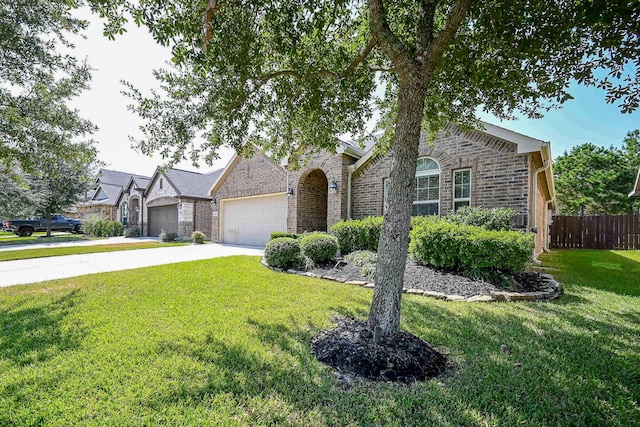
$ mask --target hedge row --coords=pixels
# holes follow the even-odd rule
[[[338,249],[338,241],[334,236],[324,233],[317,232],[304,235],[301,239],[297,239],[290,237],[277,237],[269,241],[265,249],[265,259],[268,265],[279,268],[287,268],[303,266],[310,264],[319,264],[327,262],[333,259],[337,255]]]
[[[118,221],[114,221],[94,216],[91,216],[84,219],[81,227],[83,232],[89,236],[100,237],[122,236],[124,229],[123,224]]]
[[[377,251],[380,236],[382,228],[383,217],[368,217],[363,219],[348,220],[339,222],[335,224],[331,227],[330,231],[338,240],[341,254],[344,255],[357,250],[362,250]]]
[[[534,245],[533,235],[515,231],[494,231],[479,227],[454,223],[443,220],[424,221],[419,225],[414,227],[410,235],[409,253],[414,260],[425,265],[476,272],[496,270],[506,272],[517,272],[525,269],[531,257]]]

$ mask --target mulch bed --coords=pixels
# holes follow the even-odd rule
[[[366,322],[341,317],[334,329],[322,332],[312,340],[311,350],[318,360],[332,367],[338,379],[348,388],[356,378],[364,378],[375,381],[389,381],[407,383],[424,380],[438,376],[444,372],[447,366],[447,358],[421,339],[402,330],[378,343],[374,343],[373,334]],[[404,288],[417,289],[465,296],[488,295],[493,291],[534,292],[544,290],[544,281],[539,273],[531,272],[518,273],[503,277],[507,287],[500,287],[481,280],[476,280],[450,271],[431,268],[420,265],[408,259],[404,276]],[[330,265],[318,266],[308,272],[344,279],[373,282],[373,278],[364,276],[359,267],[341,261]]]
[[[404,277],[404,287],[408,289],[416,289],[460,295],[467,297],[478,295],[490,295],[491,291],[535,292],[544,290],[545,282],[539,273],[533,272],[525,272],[513,274],[504,278],[510,285],[506,287],[500,287],[481,280],[476,280],[450,271],[422,266],[411,260],[407,259]],[[343,262],[339,262],[328,265],[320,266],[307,271],[320,275],[325,275],[348,280],[356,280],[374,282],[373,278],[364,276],[359,267]]]
[[[347,318],[340,318],[336,328],[321,333],[313,339],[311,346],[312,352],[318,360],[328,365],[334,369],[337,376],[345,385],[350,385],[356,377],[360,377],[375,381],[389,381],[407,383],[428,379],[439,375],[444,372],[447,364],[447,358],[437,351],[425,341],[404,331],[400,331],[392,336],[384,339],[378,343],[374,342],[373,335],[366,322],[359,321]]]

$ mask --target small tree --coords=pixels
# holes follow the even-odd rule
[[[92,171],[96,165],[96,151],[92,144],[74,144],[76,154],[73,160],[61,158],[54,158],[50,155],[44,154],[39,158],[40,166],[40,172],[30,174],[30,190],[40,196],[33,203],[35,212],[47,218],[47,236],[51,236],[51,215],[62,210],[70,207],[77,203],[80,195],[87,191],[91,186],[93,178]]]

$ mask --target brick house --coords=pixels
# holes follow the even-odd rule
[[[101,168],[98,173],[94,182],[94,188],[90,191],[86,193],[84,198],[76,207],[78,216],[85,216],[93,213],[101,215],[110,220],[121,220],[122,214],[120,207],[120,201],[124,189],[132,179],[141,180],[149,180],[149,177],[118,171]]]
[[[209,239],[211,235],[212,205],[213,199],[210,195],[211,186],[217,179],[222,170],[215,171],[205,174],[175,169],[164,170],[159,167],[151,178],[143,193],[139,221],[143,236],[158,236],[162,230],[175,233],[184,238],[190,238],[193,231],[202,231]]]
[[[323,152],[308,156],[303,167],[297,171],[285,164],[277,164],[260,151],[248,159],[235,156],[218,176],[210,190],[212,201],[212,241],[250,245],[265,245],[272,231],[300,232],[314,230],[324,230],[343,219],[383,215],[387,180],[390,174],[391,162],[389,155],[377,155],[372,143],[362,149],[353,143],[340,141],[335,153]],[[547,247],[550,212],[556,208],[550,144],[494,125],[484,124],[485,130],[465,132],[452,123],[442,130],[432,146],[421,135],[413,210],[414,215],[444,215],[461,206],[510,207],[519,213],[520,226],[527,230],[536,229],[536,254]]]
[[[127,228],[136,228],[142,232],[145,226],[144,217],[144,212],[145,192],[151,180],[151,177],[135,176],[131,176],[129,181],[120,193],[116,201],[118,208],[118,220]]]

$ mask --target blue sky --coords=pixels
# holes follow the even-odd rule
[[[85,10],[81,16],[92,23],[86,33],[86,39],[77,39],[75,55],[80,58],[86,58],[94,69],[91,89],[80,96],[73,104],[84,116],[98,125],[99,130],[94,136],[98,143],[101,158],[109,168],[135,173],[151,175],[157,166],[163,162],[160,156],[149,157],[132,150],[129,135],[139,136],[138,126],[142,124],[138,116],[126,110],[129,100],[120,93],[123,88],[119,81],[123,79],[129,81],[146,93],[157,84],[151,74],[152,70],[163,67],[170,58],[169,49],[156,44],[145,29],[129,25],[127,33],[111,41],[102,35],[102,25],[98,19]],[[524,118],[514,121],[499,122],[495,117],[481,116],[483,120],[532,137],[551,142],[553,157],[557,157],[577,145],[588,142],[607,147],[611,145],[619,146],[627,132],[640,127],[640,112],[622,115],[616,105],[606,104],[604,92],[597,89],[573,85],[570,90],[575,99],[566,103],[563,109],[548,112],[543,119],[533,120]],[[221,159],[214,164],[213,168],[222,168],[232,156],[232,149],[222,149]],[[189,162],[182,162],[178,167],[190,170],[196,170]],[[201,170],[208,171],[212,168],[202,163]]]
[[[575,98],[565,103],[562,109],[547,112],[543,119],[536,119],[520,118],[516,121],[509,121],[501,122],[493,116],[484,115],[480,118],[486,121],[532,137],[551,142],[553,158],[555,158],[575,146],[588,142],[601,146],[608,147],[612,145],[620,147],[627,132],[640,128],[640,110],[630,114],[622,114],[617,104],[607,104],[605,100],[605,92],[601,89],[579,85],[576,83],[571,85],[569,91]]]

